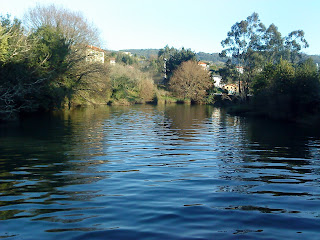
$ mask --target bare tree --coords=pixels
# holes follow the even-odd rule
[[[190,99],[193,101],[198,102],[202,102],[207,93],[207,90],[214,84],[210,78],[208,71],[203,69],[202,67],[197,64],[197,62],[191,60],[187,62],[183,62],[174,73],[172,77],[169,82],[170,88],[175,93],[177,97],[185,99]]]
[[[29,9],[24,16],[24,23],[26,26],[27,30],[32,31],[39,28],[43,26],[51,26],[57,28],[61,32],[62,32],[66,40],[73,45],[91,45],[100,46],[99,32],[97,28],[85,18],[81,12],[77,12],[67,9],[60,7],[56,7],[54,4],[46,6],[37,4],[36,7]]]
[[[36,7],[29,9],[24,17],[24,23],[29,31],[35,31],[40,28],[46,26],[52,27],[62,34],[66,42],[70,47],[70,52],[66,58],[67,66],[66,74],[69,80],[73,79],[66,84],[68,87],[68,97],[69,105],[70,107],[72,96],[77,94],[80,95],[85,96],[84,91],[91,93],[96,93],[106,85],[109,84],[102,82],[107,80],[108,68],[102,64],[96,61],[88,61],[92,54],[88,50],[89,46],[94,46],[99,47],[101,43],[98,29],[84,17],[82,13],[74,11],[53,5],[36,5]],[[84,99],[89,99],[89,97],[84,97]],[[100,48],[99,51],[103,51]]]
[[[57,7],[54,5],[42,6],[44,5],[36,5],[36,7],[29,9],[24,16],[24,23],[29,31],[36,31],[42,27],[46,27],[49,26],[55,28],[58,32],[62,33],[63,37],[68,45],[70,46],[70,53],[67,59],[69,69],[78,82],[86,75],[97,72],[101,67],[96,64],[91,64],[91,62],[86,61],[90,54],[87,50],[89,46],[93,45],[98,46],[100,45],[99,31],[93,24],[88,22],[81,12],[75,12],[61,7]]]
[[[35,8],[29,9],[24,18],[24,28],[19,20],[10,20],[9,16],[0,18],[0,119],[10,119],[22,112],[36,111],[41,108],[46,109],[63,106],[66,100],[70,107],[75,97],[89,102],[96,103],[95,98],[99,98],[101,104],[103,96],[109,93],[108,67],[96,61],[88,60],[93,51],[88,51],[88,46],[100,46],[99,32],[96,27],[87,21],[81,13],[73,11],[52,5],[46,6],[37,5]]]

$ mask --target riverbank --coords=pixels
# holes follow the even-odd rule
[[[313,112],[300,112],[280,111],[276,110],[278,109],[257,108],[253,102],[249,102],[245,103],[241,102],[235,103],[229,103],[223,106],[229,114],[248,117],[262,118],[279,121],[295,123],[304,125],[313,126],[320,126],[320,113],[318,107],[316,106]]]

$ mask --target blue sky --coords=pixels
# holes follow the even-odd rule
[[[104,48],[111,50],[149,48],[163,48],[166,44],[178,48],[185,47],[197,52],[201,51],[210,53],[222,51],[220,42],[227,37],[227,33],[233,24],[244,19],[254,12],[258,13],[262,22],[268,26],[272,23],[276,25],[283,36],[294,30],[301,29],[305,31],[305,36],[311,47],[303,51],[309,54],[320,54],[320,0],[314,0],[190,0],[92,0],[88,1],[78,0],[1,0],[0,14],[8,13],[21,19],[25,11],[37,3],[44,4],[53,3],[74,10],[83,12],[84,16],[95,24],[100,30]]]

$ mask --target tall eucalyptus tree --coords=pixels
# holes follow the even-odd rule
[[[220,43],[224,48],[220,54],[223,57],[230,57],[239,66],[243,68],[243,74],[239,74],[238,80],[239,86],[239,92],[243,89],[243,94],[248,94],[250,84],[253,78],[263,67],[267,62],[279,63],[281,59],[290,61],[293,63],[297,63],[301,57],[300,51],[304,48],[308,47],[308,44],[304,37],[304,33],[302,30],[292,31],[287,37],[282,37],[276,26],[272,23],[267,29],[261,21],[257,13],[253,13],[244,20],[235,23],[227,34],[227,38]],[[240,88],[240,82],[242,83]]]

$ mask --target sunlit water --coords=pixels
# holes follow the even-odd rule
[[[230,116],[220,109],[207,106],[174,105],[170,106],[142,106],[128,107],[104,107],[96,109],[85,109],[42,116],[27,117],[23,122],[0,126],[0,238],[11,239],[191,239],[320,239],[320,185],[319,181],[320,167],[320,133],[312,129],[281,123]]]

